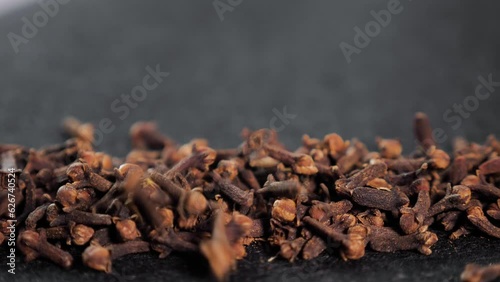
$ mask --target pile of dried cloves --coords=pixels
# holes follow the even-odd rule
[[[294,151],[286,150],[273,130],[242,131],[243,142],[238,148],[221,150],[209,148],[207,140],[199,139],[180,145],[162,134],[153,122],[137,122],[130,130],[133,150],[123,159],[93,150],[94,127],[72,118],[65,120],[64,129],[72,137],[64,143],[35,150],[18,145],[0,144],[1,182],[7,188],[7,170],[14,166],[17,184],[15,191],[16,218],[18,227],[17,246],[28,261],[42,257],[66,268],[71,267],[74,260],[68,249],[70,244],[80,250],[83,263],[93,269],[111,273],[113,260],[128,254],[155,251],[163,258],[174,252],[190,252],[202,254],[207,260],[216,278],[222,281],[236,266],[236,261],[246,256],[245,246],[256,240],[267,242],[286,260],[314,259],[333,243],[344,260],[355,260],[364,256],[366,247],[381,253],[412,249],[429,256],[438,238],[428,227],[445,229],[451,241],[475,231],[500,239],[500,229],[494,225],[500,222],[500,157],[500,141],[490,136],[484,146],[461,139],[454,140],[453,157],[437,147],[428,118],[425,114],[417,113],[414,122],[414,134],[420,145],[408,156],[403,156],[400,140],[377,138],[378,152],[371,152],[358,140],[346,141],[336,134],[328,134],[321,140],[304,135],[301,147]],[[5,247],[8,233],[8,191],[3,188],[0,192],[0,243]]]

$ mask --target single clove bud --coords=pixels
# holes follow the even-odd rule
[[[486,217],[483,212],[481,207],[479,206],[473,206],[468,209],[467,210],[467,217],[471,223],[483,232],[491,236],[496,238],[500,238],[500,228],[492,224]]]
[[[468,227],[464,226],[460,226],[460,227],[451,234],[450,233],[449,239],[452,240],[456,240],[467,235],[471,234],[471,230]]]
[[[94,229],[88,226],[81,224],[77,224],[73,222],[70,222],[68,226],[69,226],[70,234],[72,238],[73,243],[77,245],[84,245],[88,242],[89,242],[92,237],[94,234]]]
[[[451,165],[449,175],[450,177],[450,182],[454,185],[456,185],[460,183],[467,175],[468,170],[467,165],[466,158],[463,156],[459,156],[454,159],[452,166]]]
[[[482,196],[490,198],[500,198],[500,189],[490,184],[470,184],[466,186],[469,187],[471,191],[475,192],[482,195]]]
[[[181,237],[180,235],[171,228],[166,228],[159,231],[153,230],[149,236],[153,242],[160,243],[165,245],[176,251],[185,252],[194,252],[199,250],[198,245],[195,245],[193,242],[187,241]]]
[[[185,190],[180,187],[175,183],[171,180],[165,176],[155,171],[151,171],[150,174],[150,178],[156,183],[166,192],[177,202],[181,199],[186,192]]]
[[[487,211],[486,212],[490,217],[496,220],[500,220],[500,199],[497,199],[497,202],[490,205]]]
[[[109,249],[106,248],[99,245],[91,245],[86,248],[82,254],[83,263],[87,266],[91,268],[99,271],[103,271],[107,273],[111,273],[112,267],[111,255]]]
[[[48,205],[46,210],[45,215],[46,220],[50,223],[54,221],[59,215],[59,211],[60,213],[58,206],[54,203]]]
[[[131,254],[134,254],[148,252],[150,249],[150,244],[147,242],[139,240],[133,240],[135,241],[130,241],[122,243],[116,244],[112,244],[105,247],[110,251],[112,260]]]
[[[428,168],[428,164],[427,163],[423,163],[420,168],[414,171],[404,173],[396,175],[387,175],[386,178],[387,182],[395,186],[399,185],[399,186],[411,184],[414,181],[426,173]]]
[[[245,239],[250,233],[253,225],[253,221],[248,217],[238,212],[233,212],[230,221],[226,224],[225,228],[227,237],[231,245],[233,252],[237,260],[244,258],[246,256],[246,252],[244,244],[245,243]]]
[[[496,157],[483,163],[479,166],[479,173],[483,175],[496,174],[500,173],[500,157]]]
[[[220,175],[215,172],[211,173],[212,178],[219,188],[222,193],[241,206],[248,207],[252,206],[254,198],[253,191],[245,191],[223,179]]]
[[[238,168],[238,174],[247,185],[255,192],[262,188],[261,187],[257,179],[254,174],[251,170],[242,168]]]
[[[353,201],[358,204],[366,207],[389,211],[393,211],[397,210],[402,207],[408,205],[409,201],[408,197],[397,189],[389,190],[390,191],[385,190],[372,188],[368,187],[358,187],[353,189],[352,196]]]
[[[414,121],[414,134],[417,139],[424,150],[428,150],[431,146],[435,146],[436,144],[433,137],[432,132],[432,128],[430,124],[430,121],[427,115],[421,112],[419,112],[415,114]]]
[[[342,137],[337,134],[333,133],[334,134],[328,134],[324,136],[323,142],[322,146],[327,153],[334,159],[336,160],[340,158],[344,153],[348,147],[349,146],[349,142],[345,142],[342,138]]]
[[[159,132],[158,128],[156,123],[152,122],[135,122],[130,129],[130,135],[132,140],[132,144],[133,148],[140,149],[162,149],[165,147],[170,147],[175,145],[175,142],[170,139]]]
[[[462,282],[486,282],[493,281],[500,277],[500,264],[494,264],[487,266],[481,266],[474,264],[467,264],[465,268],[460,277]]]
[[[216,278],[221,282],[227,276],[229,272],[235,268],[236,264],[236,258],[226,233],[224,222],[224,214],[218,210],[215,221],[211,239],[200,242],[200,251],[207,259]]]
[[[216,156],[215,151],[206,147],[205,148],[199,149],[195,151],[189,156],[185,158],[180,161],[164,174],[170,179],[173,179],[174,176],[178,174],[184,174],[187,169],[192,168],[196,168],[202,171],[206,171],[210,165],[214,163]]]
[[[83,151],[78,153],[80,161],[81,160],[89,166],[93,172],[98,173],[105,173],[113,170],[113,164],[112,157],[106,154],[101,152],[87,151]]]
[[[111,204],[114,199],[119,196],[122,192],[127,191],[133,191],[140,183],[143,178],[144,174],[143,169],[139,166],[134,164],[126,163],[121,165],[118,169],[115,169],[115,172],[117,180],[104,196],[94,203],[91,208],[92,211],[100,212],[106,210]]]
[[[400,209],[401,216],[400,219],[400,226],[404,233],[409,234],[416,232],[424,223],[429,209],[431,204],[430,196],[428,191],[423,190],[418,193],[418,197],[416,202],[413,208],[404,207]]]
[[[47,208],[49,205],[50,204],[45,204],[38,207],[28,215],[25,221],[25,225],[27,229],[35,229],[37,225],[38,221],[40,221],[45,215]]]
[[[330,219],[340,215],[346,214],[350,210],[352,209],[353,205],[349,200],[340,200],[342,201],[335,202],[325,203],[318,201],[312,201],[313,205],[308,212],[311,217],[321,222],[325,222],[330,220]]]
[[[55,263],[65,268],[70,268],[73,263],[73,258],[68,252],[64,251],[57,247],[47,242],[45,233],[44,229],[40,231],[40,234],[34,231],[30,230],[26,230],[20,233],[19,238],[20,243],[38,253],[43,257],[51,260]]]
[[[427,217],[431,217],[442,212],[452,209],[456,209],[465,208],[469,202],[471,198],[471,191],[468,187],[461,185],[453,186],[451,194],[446,196],[432,206],[430,208],[428,212]]]
[[[409,250],[416,249],[423,254],[430,255],[433,251],[429,248],[436,243],[438,239],[435,233],[427,231],[402,236],[392,229],[387,227],[378,227],[372,226],[369,238],[369,245],[373,250],[381,252],[393,252],[401,250]]]
[[[263,188],[258,190],[257,193],[265,196],[266,197],[280,197],[295,198],[303,191],[303,187],[302,187],[300,182],[293,180],[275,181],[273,177],[269,176],[267,181],[263,186]]]
[[[133,220],[127,219],[123,220],[117,220],[115,224],[115,227],[119,234],[123,241],[131,241],[141,237],[141,233],[137,230],[136,224]]]
[[[64,129],[69,135],[90,143],[94,142],[94,128],[92,124],[88,123],[83,124],[78,120],[77,119],[72,117],[68,117],[63,121],[63,125]]]
[[[76,223],[92,226],[93,225],[112,225],[112,216],[105,214],[97,214],[76,210],[75,210],[67,214],[62,214],[57,216],[54,220],[49,223],[51,227],[59,226],[67,224],[71,221],[74,221]]]
[[[352,170],[362,159],[366,155],[368,151],[365,145],[357,140],[354,140],[350,146],[347,149],[344,155],[338,159],[337,164],[339,173],[342,175]]]
[[[369,165],[360,171],[348,178],[342,178],[336,181],[335,184],[336,191],[340,194],[346,196],[350,196],[355,188],[364,186],[370,181],[376,178],[382,177],[386,174],[387,168],[387,164],[379,162],[374,164]]]
[[[107,180],[101,176],[91,170],[91,169],[87,164],[80,162],[75,162],[68,167],[67,171],[67,175],[69,179],[73,182],[75,186],[80,188],[85,187],[91,187],[96,189],[102,192],[106,192],[112,187],[113,183]]]
[[[94,193],[92,189],[88,189],[84,188],[82,189],[78,189],[72,184],[68,183],[60,187],[57,192],[56,197],[56,201],[60,203],[64,212],[70,212],[76,210],[85,210],[91,205],[94,198]]]
[[[161,189],[159,185],[155,183],[150,177],[143,179],[141,182],[141,188],[140,193],[142,193],[147,194],[149,199],[151,202],[151,204],[155,204],[159,206],[171,206],[175,203],[171,196]],[[175,202],[178,202],[178,199],[175,199]]]
[[[450,211],[448,212],[444,212],[437,216],[437,220],[443,225],[445,231],[449,231],[453,230],[459,221],[460,218],[463,213],[462,211]]]
[[[402,146],[400,140],[394,139],[387,139],[377,138],[376,141],[378,147],[381,155],[384,158],[390,159],[394,159],[399,158],[402,152]]]
[[[334,241],[342,244],[341,256],[346,260],[347,259],[355,260],[360,258],[364,255],[365,251],[366,239],[369,232],[368,228],[364,226],[360,225],[355,226],[351,228],[347,235],[339,232],[324,225],[318,221],[308,216],[303,218],[303,222],[315,230],[323,236],[328,237]]]
[[[142,241],[130,241],[125,243],[117,244],[112,244],[105,247],[98,245],[91,245],[85,249],[82,255],[83,263],[89,267],[99,271],[103,271],[107,273],[111,273],[112,269],[112,260],[122,257],[126,255],[140,253],[148,252],[150,249],[149,243]]]
[[[296,204],[294,200],[283,198],[285,199],[281,199],[274,201],[273,206],[271,214],[273,218],[278,220],[282,222],[293,222],[296,216]]]
[[[450,158],[448,154],[442,150],[439,149],[435,149],[435,147],[432,147],[428,153],[430,160],[430,162],[429,160],[430,165],[437,169],[444,169],[448,167],[450,163]]]
[[[207,201],[203,194],[200,191],[200,189],[195,189],[187,191],[183,189],[166,177],[155,171],[151,171],[150,174],[150,178],[160,186],[164,191],[168,193],[177,204],[177,209],[181,217],[181,224],[183,228],[192,228],[196,223],[198,216],[206,210],[207,206]]]

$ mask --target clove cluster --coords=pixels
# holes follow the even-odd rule
[[[84,264],[95,270],[111,273],[113,260],[133,253],[156,252],[161,259],[174,252],[188,252],[205,256],[217,280],[224,280],[246,254],[245,247],[255,241],[262,241],[274,248],[282,258],[292,262],[297,259],[311,260],[333,247],[344,260],[357,260],[364,256],[367,248],[381,252],[416,251],[428,256],[439,237],[431,230],[440,229],[447,231],[451,240],[476,232],[496,238],[500,238],[500,160],[500,142],[491,135],[484,144],[471,143],[463,139],[455,139],[451,156],[439,148],[432,135],[432,130],[428,117],[422,113],[416,113],[413,127],[418,146],[409,156],[402,156],[402,144],[396,139],[376,138],[377,151],[370,151],[360,140],[347,141],[337,134],[329,134],[320,139],[303,136],[301,146],[294,151],[286,150],[275,131],[264,129],[253,131],[244,128],[241,134],[243,141],[236,149],[212,149],[206,139],[194,139],[186,144],[179,144],[160,133],[154,122],[138,122],[129,130],[133,148],[124,159],[93,150],[94,127],[73,118],[64,120],[64,128],[71,138],[64,143],[35,150],[18,145],[0,144],[1,184],[6,187],[8,170],[14,168],[17,181],[16,193],[17,245],[27,261],[44,258],[69,269],[75,261],[69,247],[79,250]],[[7,189],[0,189],[0,245],[6,247],[8,203]]]

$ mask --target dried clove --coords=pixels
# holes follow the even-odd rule
[[[253,191],[245,191],[223,179],[220,175],[215,172],[214,171],[211,175],[214,181],[219,187],[222,193],[227,196],[236,203],[242,206],[246,207],[250,207],[253,203]]]
[[[400,210],[401,215],[400,220],[400,226],[404,233],[409,234],[416,232],[418,228],[419,228],[423,225],[428,213],[431,203],[429,191],[423,190],[418,193],[417,201],[413,208],[403,207]]]
[[[71,221],[74,221],[76,223],[87,225],[112,225],[112,216],[105,214],[97,214],[75,210],[67,214],[63,214],[59,215],[49,223],[51,227],[63,225],[67,224]]]
[[[498,223],[500,219],[500,142],[490,135],[484,144],[469,142],[464,139],[454,140],[452,155],[438,148],[427,115],[417,112],[414,121],[414,132],[419,145],[409,156],[404,156],[401,142],[397,139],[376,138],[378,151],[371,151],[359,140],[345,140],[334,132],[318,139],[303,135],[301,146],[295,150],[287,150],[273,130],[242,131],[243,143],[237,148],[211,149],[206,139],[194,139],[182,146],[160,133],[154,122],[135,123],[130,131],[133,150],[122,160],[93,149],[93,126],[70,118],[64,122],[65,131],[73,138],[63,143],[37,150],[15,145],[0,144],[0,182],[6,186],[9,172],[5,168],[16,167],[14,172],[19,188],[15,190],[17,218],[20,224],[18,246],[27,261],[45,257],[64,267],[73,265],[73,257],[65,250],[70,244],[75,253],[85,246],[82,256],[83,263],[93,269],[110,273],[114,259],[130,254],[155,251],[161,259],[176,251],[205,256],[217,280],[224,280],[247,253],[246,246],[255,241],[261,241],[279,250],[279,256],[290,261],[301,259],[310,260],[331,249],[338,250],[343,259],[358,259],[365,255],[366,246],[381,253],[415,249],[428,256],[437,240],[434,228],[443,228],[452,241],[478,230],[492,237],[500,238]],[[8,192],[0,192],[0,245],[8,240]],[[490,272],[470,269],[480,279]]]
[[[381,252],[393,252],[403,250],[411,250],[416,249],[423,254],[430,255],[433,251],[429,248],[436,243],[438,239],[435,233],[427,231],[402,236],[392,229],[387,227],[371,227],[370,231],[371,231],[369,238],[369,245],[373,250]]]
[[[493,237],[500,238],[500,228],[492,224],[486,217],[483,212],[481,207],[479,206],[474,206],[467,209],[467,217],[471,223],[483,232]]]
[[[358,259],[364,256],[366,243],[365,240],[368,234],[369,230],[367,227],[360,225],[352,227],[350,232],[346,234],[341,233],[322,224],[318,221],[308,216],[307,216],[302,219],[307,225],[314,229],[322,235],[327,237],[336,242],[341,243],[343,247],[341,251],[341,255],[345,260],[349,259],[354,260]]]
[[[382,177],[385,175],[387,168],[386,164],[379,162],[379,163],[368,165],[367,167],[348,178],[342,178],[336,181],[335,184],[337,193],[342,195],[351,196],[355,188],[364,186],[370,181],[376,178]]]
[[[55,263],[65,268],[70,268],[73,263],[73,258],[68,252],[64,251],[53,245],[47,242],[46,237],[45,231],[41,229],[40,233],[34,232],[36,231],[27,230],[20,233],[18,240],[19,240],[20,244],[36,252],[43,257],[51,260]]]
[[[495,264],[483,267],[475,264],[467,264],[465,268],[460,277],[462,281],[467,282],[487,282],[496,280],[500,275],[500,264]]]
[[[397,210],[403,206],[408,205],[409,201],[408,197],[403,193],[395,189],[389,191],[380,189],[376,189],[368,187],[358,187],[352,190],[352,197],[353,201],[360,205],[367,207],[372,208],[389,211]]]
[[[90,167],[87,164],[79,162],[75,162],[68,167],[67,171],[67,175],[69,179],[73,182],[75,186],[80,188],[85,187],[91,187],[96,189],[102,192],[105,192],[109,190],[113,184],[101,176],[92,171]]]
[[[300,237],[293,240],[284,242],[280,245],[280,254],[283,258],[288,260],[288,261],[292,262],[295,260],[302,250],[302,249],[306,243],[306,242],[305,238]]]
[[[432,132],[432,128],[430,124],[430,121],[427,115],[423,113],[419,112],[415,114],[414,125],[414,132],[415,136],[424,150],[428,150],[431,146],[435,146],[436,144],[433,137]]]
[[[461,185],[456,185],[458,186],[453,186],[452,190],[452,194],[446,196],[432,206],[430,208],[427,215],[429,217],[433,216],[437,214],[451,209],[459,208],[465,208],[469,202],[471,198],[471,191],[468,187]]]

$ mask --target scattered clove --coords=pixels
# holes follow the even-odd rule
[[[495,264],[487,266],[481,266],[474,264],[468,264],[465,268],[460,277],[463,282],[485,282],[494,281],[500,277],[500,264]]]

